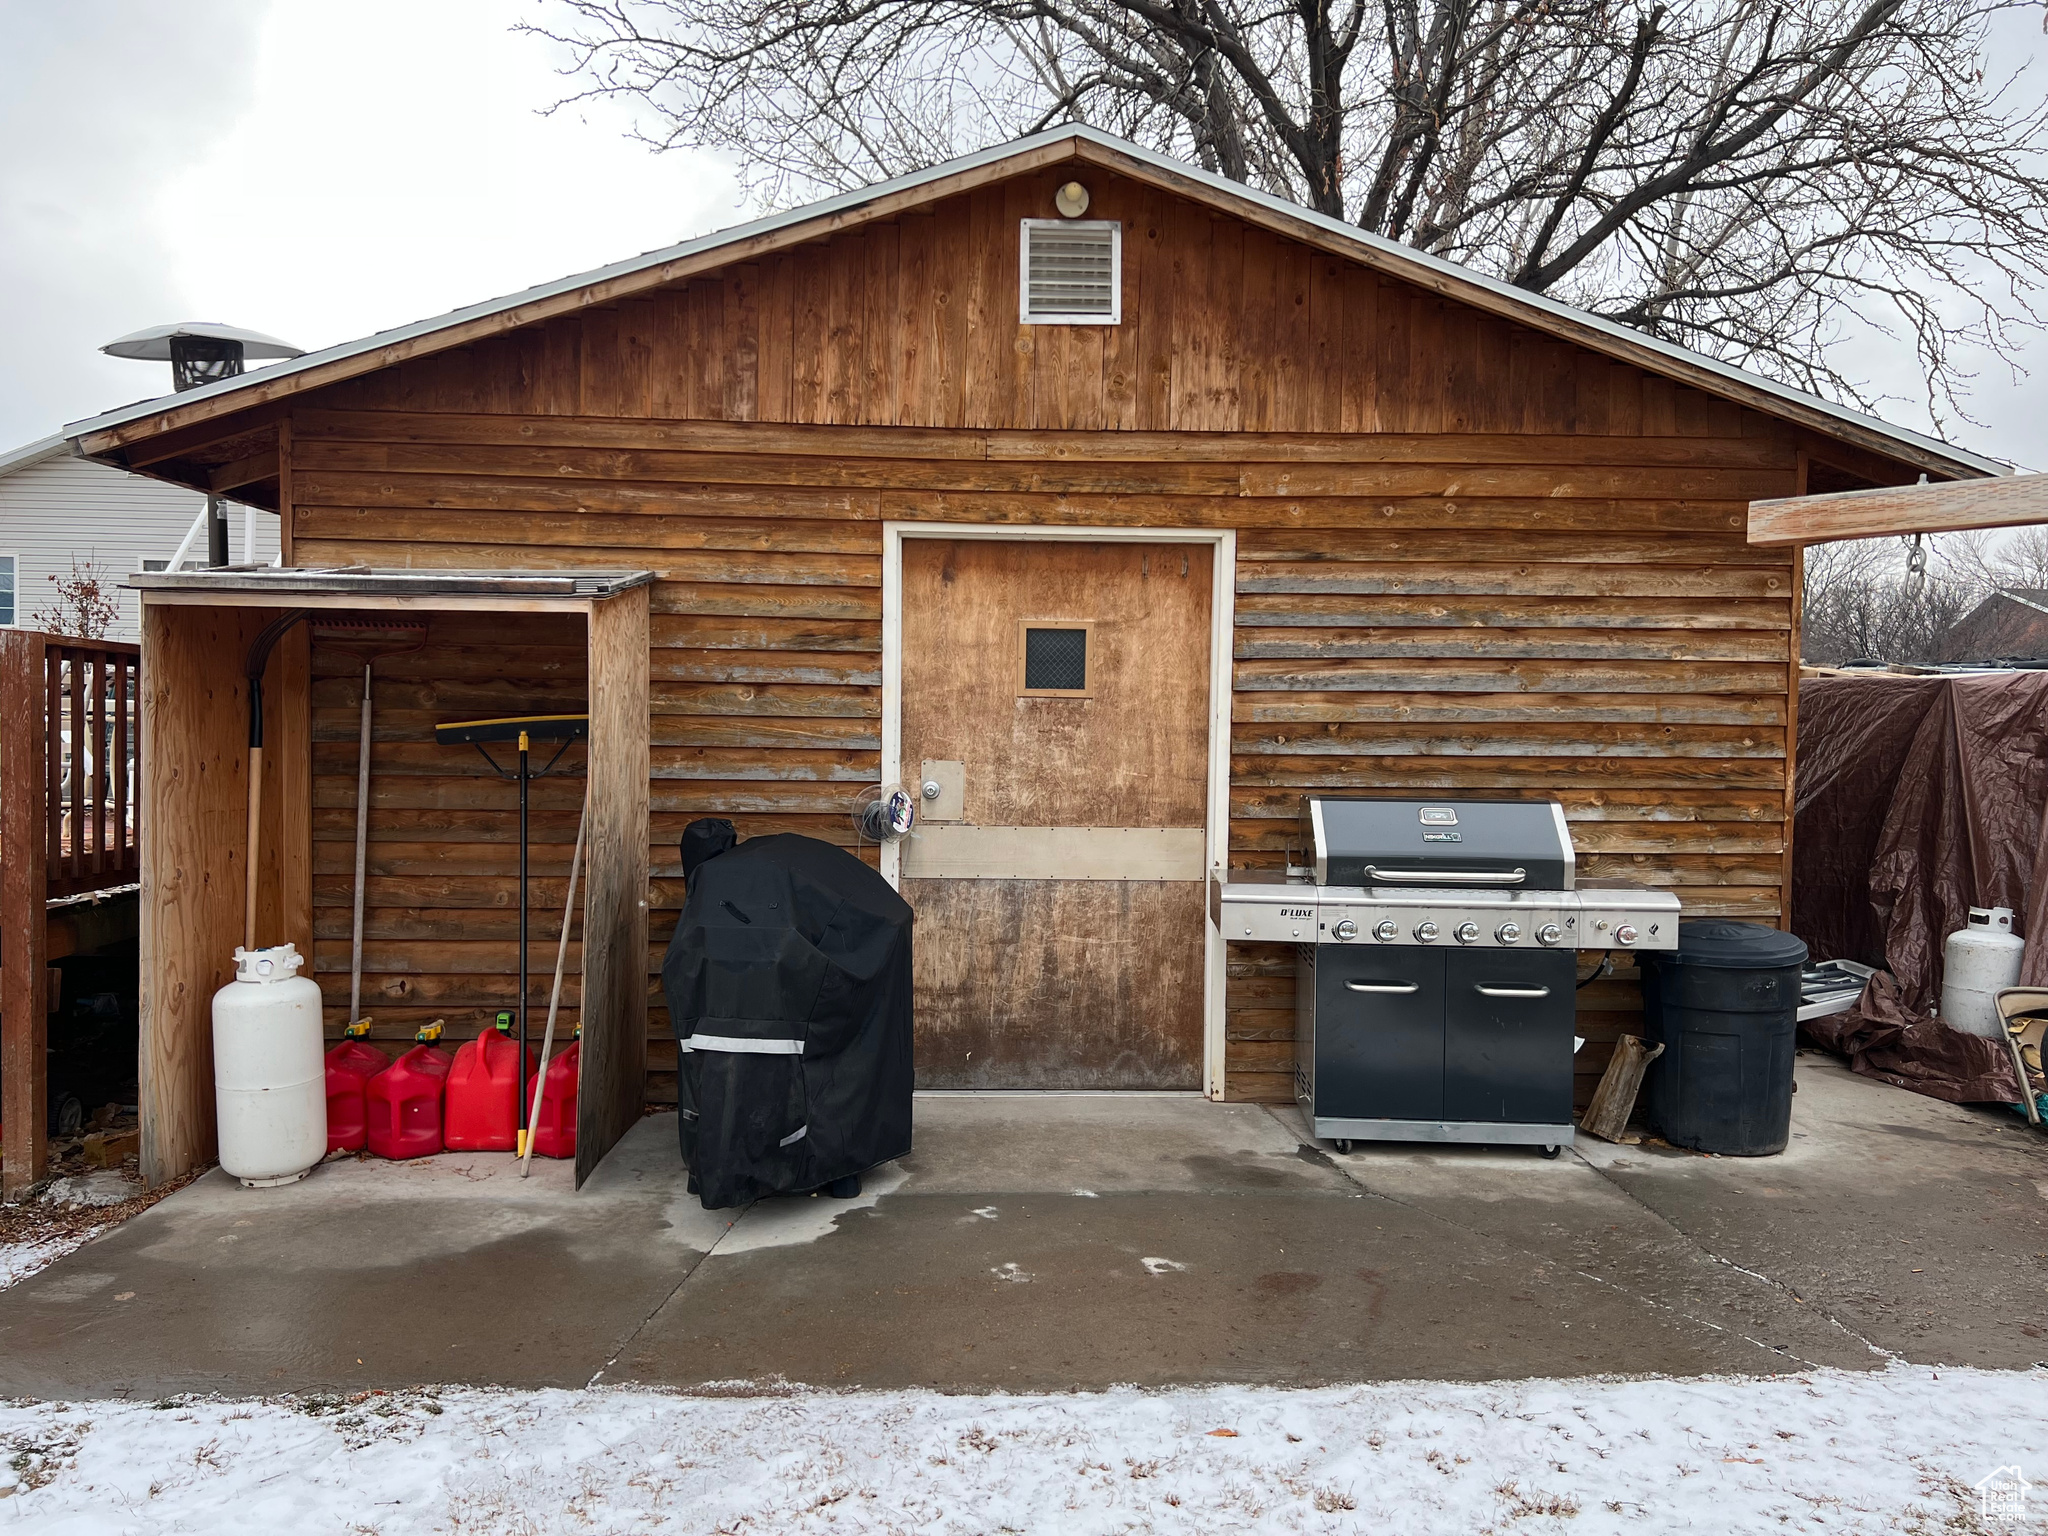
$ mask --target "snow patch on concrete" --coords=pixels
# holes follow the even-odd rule
[[[812,1243],[832,1233],[841,1217],[872,1208],[884,1197],[901,1188],[908,1176],[899,1165],[892,1163],[864,1175],[862,1194],[848,1201],[822,1195],[772,1198],[750,1205],[731,1222],[730,1230],[716,1240],[715,1255],[720,1256]],[[696,1208],[697,1202],[692,1196],[687,1203]]]
[[[98,1208],[122,1204],[143,1192],[143,1186],[116,1168],[92,1173],[58,1178],[50,1182],[41,1198],[49,1205]]]
[[[84,1244],[88,1233],[60,1238],[0,1245],[0,1290],[4,1290],[36,1273]]]

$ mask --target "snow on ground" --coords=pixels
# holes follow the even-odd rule
[[[190,1175],[149,1192],[129,1170],[111,1169],[53,1179],[32,1199],[0,1207],[0,1290],[5,1290],[76,1250],[96,1236],[154,1204],[190,1182]]]
[[[81,1233],[43,1239],[0,1243],[0,1291],[27,1278],[82,1245],[90,1234]]]
[[[2036,1499],[2030,1519],[1980,1521],[1975,1483],[2005,1464],[2048,1482],[2048,1375],[1894,1366],[1878,1373],[1816,1372],[1765,1379],[1546,1381],[1468,1385],[1396,1383],[1314,1390],[1232,1388],[1039,1397],[951,1397],[922,1393],[677,1396],[630,1389],[524,1392],[455,1389],[335,1398],[0,1405],[0,1522],[48,1536],[93,1532],[478,1532],[981,1533],[1660,1532],[1991,1532],[2048,1530],[2048,1500]]]

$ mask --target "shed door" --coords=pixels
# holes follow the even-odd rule
[[[907,538],[903,555],[902,757],[906,781],[940,786],[903,851],[903,893],[916,909],[917,1076],[920,1087],[995,1089],[1199,1089],[1204,1085],[1202,1020],[1205,826],[1212,547],[1200,545]]]

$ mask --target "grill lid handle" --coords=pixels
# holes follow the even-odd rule
[[[1488,872],[1463,872],[1436,870],[1385,870],[1366,864],[1363,871],[1369,878],[1368,883],[1445,885],[1460,884],[1513,885],[1523,883],[1527,877],[1527,869],[1518,867],[1510,871]]]

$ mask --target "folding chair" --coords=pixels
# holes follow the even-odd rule
[[[2005,1028],[2006,1039],[2021,1086],[2023,1107],[2031,1124],[2039,1126],[2042,1122],[2037,1099],[2042,1090],[2036,1086],[2043,1081],[2043,1042],[2048,1033],[2048,987],[2017,987],[1999,990],[1995,999],[1995,1007]]]

